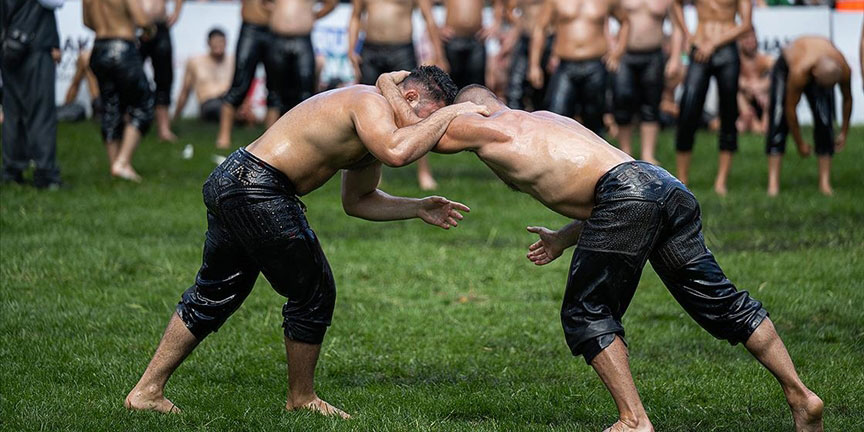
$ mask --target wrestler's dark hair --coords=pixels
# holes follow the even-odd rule
[[[490,108],[494,105],[505,105],[503,101],[497,97],[493,91],[482,85],[476,84],[471,84],[464,87],[459,91],[454,100],[455,103],[472,102],[481,105],[485,105]]]
[[[456,95],[458,88],[447,73],[436,66],[430,65],[424,65],[413,69],[410,74],[402,83],[406,85],[416,84],[421,86],[425,91],[427,96],[436,101],[443,102],[447,105],[452,104]]]
[[[218,36],[225,38],[226,36],[225,32],[219,28],[213,28],[208,32],[207,39],[209,42],[213,37]]]

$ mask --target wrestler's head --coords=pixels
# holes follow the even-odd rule
[[[225,32],[218,28],[213,28],[208,33],[207,42],[209,49],[209,54],[213,57],[220,60],[225,56],[226,40]]]
[[[508,108],[506,104],[494,94],[495,93],[483,86],[478,84],[472,84],[462,88],[457,95],[454,100],[455,103],[472,102],[478,105],[485,105],[491,113],[494,113]]]
[[[822,55],[816,62],[812,70],[813,77],[818,85],[824,87],[829,87],[833,86],[841,81],[843,77],[843,69],[839,62],[835,59],[826,55]]]
[[[743,53],[749,56],[755,55],[757,51],[758,47],[757,39],[756,35],[755,30],[750,30],[741,37],[739,41],[740,46]]]
[[[425,65],[414,69],[399,85],[406,100],[413,109],[415,114],[421,118],[426,118],[435,111],[447,105],[452,104],[458,89],[448,74],[436,66]]]

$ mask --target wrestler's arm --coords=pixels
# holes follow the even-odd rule
[[[348,25],[348,57],[353,67],[355,76],[353,81],[359,82],[361,78],[360,73],[360,67],[361,58],[356,51],[359,38],[359,35],[362,24],[362,14],[365,8],[365,0],[352,0],[352,11]]]
[[[532,32],[529,53],[529,80],[535,88],[542,88],[544,76],[540,65],[546,37],[545,32],[551,22],[554,11],[554,2],[547,0],[543,5]]]
[[[785,103],[784,110],[789,130],[795,140],[798,150],[802,157],[810,156],[810,146],[804,141],[801,133],[796,110],[804,88],[807,82],[807,71],[801,71],[792,69],[789,73],[787,80],[785,94]]]
[[[471,103],[465,103],[448,106],[440,109],[418,123],[400,128],[396,125],[392,107],[384,97],[378,94],[369,93],[367,97],[356,98],[351,115],[357,134],[366,147],[375,157],[388,166],[397,167],[403,166],[415,161],[432,149],[444,133],[451,120],[462,113],[486,111],[486,107],[481,107]]]
[[[628,15],[619,1],[615,1],[612,6],[612,11],[611,15],[619,22],[620,26],[617,36],[617,40],[614,48],[608,55],[606,60],[607,68],[613,72],[617,71],[620,58],[626,50],[630,32],[630,24]]]
[[[188,100],[188,98],[193,88],[195,80],[193,63],[194,59],[190,59],[187,63],[185,68],[184,77],[182,88],[176,104],[174,116],[173,117],[175,121],[179,120]]]
[[[94,24],[92,19],[91,12],[93,5],[93,0],[83,0],[82,5],[83,24],[89,29],[96,31]]]
[[[842,122],[841,131],[835,139],[835,145],[837,149],[842,149],[844,148],[850,124],[852,108],[851,75],[851,70],[844,60],[843,64],[844,68],[844,75],[839,84],[843,99],[842,108]]]
[[[583,221],[575,220],[569,224],[556,231],[549,230],[548,228],[532,226],[527,228],[528,232],[536,233],[541,238],[537,241],[529,246],[529,252],[526,257],[536,265],[545,265],[559,257],[569,247],[576,245],[583,228]]]
[[[367,166],[352,170],[344,170],[342,174],[342,202],[344,211],[351,216],[373,221],[387,221],[419,218],[428,223],[446,229],[457,226],[459,221],[463,218],[460,211],[469,212],[469,208],[461,203],[450,201],[445,198],[436,196],[419,199],[392,196],[378,189],[381,173],[381,163],[377,161]]]
[[[497,137],[494,132],[490,133],[491,129],[487,126],[488,118],[478,114],[465,114],[457,117],[451,121],[446,130],[446,131],[432,151],[437,153],[450,154],[471,150],[476,150],[478,143],[488,143],[494,141]]]
[[[316,12],[315,17],[316,20],[320,19],[332,12],[336,8],[338,1],[336,0],[324,0],[321,8]]]
[[[80,84],[84,77],[86,73],[86,65],[82,64],[80,53],[78,59],[76,62],[76,70],[66,94],[64,102],[66,104],[70,104],[76,101],[79,90]]]
[[[184,0],[175,0],[174,5],[175,3],[174,9],[171,16],[168,18],[167,23],[168,27],[172,27],[176,23],[179,18],[181,10],[183,6]]]
[[[671,15],[673,26],[681,32],[682,39],[681,44],[682,46],[690,41],[691,36],[688,28],[687,28],[683,10],[684,0],[675,0],[671,7]]]
[[[431,45],[432,45],[435,57],[434,63],[443,69],[448,70],[449,66],[443,47],[443,43],[440,36],[438,27],[435,21],[432,9],[431,0],[417,0],[417,5],[426,24],[427,35]]]
[[[142,6],[138,0],[125,0],[128,9],[132,18],[133,22],[137,27],[144,28],[148,28],[152,26],[152,21],[147,15],[144,11]]]

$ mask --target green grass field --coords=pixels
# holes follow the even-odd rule
[[[523,255],[534,238],[523,227],[538,224],[556,228],[568,222],[527,197],[510,191],[472,155],[431,156],[444,196],[465,202],[474,209],[457,230],[445,231],[417,222],[373,223],[347,217],[340,207],[337,179],[305,198],[310,222],[317,231],[334,270],[339,292],[333,324],[324,343],[317,379],[319,395],[356,416],[349,422],[283,410],[287,385],[279,297],[264,280],[227,324],[204,342],[170,380],[166,395],[185,410],[180,416],[127,412],[121,402],[147,365],[180,293],[192,283],[200,262],[205,220],[200,188],[210,170],[214,128],[191,123],[177,125],[181,144],[158,143],[152,133],[143,143],[135,161],[146,182],[136,185],[110,179],[96,124],[60,127],[59,156],[68,190],[43,192],[6,184],[0,190],[0,429],[57,431],[182,430],[245,431],[600,430],[615,421],[615,406],[591,368],[568,351],[558,319],[570,255],[537,269]],[[826,430],[864,431],[864,183],[862,179],[864,128],[852,130],[847,150],[836,157],[833,199],[818,195],[815,159],[802,160],[793,152],[786,156],[781,197],[765,198],[766,164],[761,137],[743,136],[725,200],[711,193],[716,153],[715,136],[698,135],[691,188],[702,203],[707,242],[730,279],[765,303],[803,378],[826,401]],[[741,346],[733,347],[706,334],[678,306],[649,267],[625,319],[635,379],[657,431],[789,431],[793,424],[779,387]],[[414,168],[387,170],[381,188],[398,195],[423,196],[414,183]],[[669,166],[673,162],[672,133],[662,133],[659,158]],[[249,129],[236,132],[235,143],[249,143],[261,131]],[[196,146],[193,160],[180,159],[183,143]]]

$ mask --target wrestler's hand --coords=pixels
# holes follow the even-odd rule
[[[357,53],[352,51],[348,53],[348,57],[353,69],[355,82],[360,82],[361,76],[361,72],[360,65],[362,62],[362,57]]]
[[[476,32],[475,37],[479,40],[484,42],[491,38],[498,38],[498,34],[500,31],[500,27],[497,25],[491,25],[493,26],[484,27],[480,29],[480,30]]]
[[[57,48],[52,48],[50,53],[52,60],[56,63],[54,64],[58,64],[61,62],[62,56],[62,52]]]
[[[442,42],[449,42],[455,35],[455,31],[449,26],[439,27],[439,38],[440,38]]]
[[[463,219],[463,215],[459,212],[470,212],[470,208],[460,203],[438,196],[432,196],[421,199],[417,213],[417,217],[429,224],[445,229],[458,226],[458,221]]]
[[[836,136],[835,141],[835,151],[841,151],[845,148],[846,140],[846,134],[842,132]]]
[[[529,246],[529,252],[526,257],[538,266],[547,264],[559,257],[568,246],[565,240],[561,238],[558,232],[550,230],[544,227],[527,227],[527,231],[538,234],[541,239]]]
[[[613,53],[606,54],[603,59],[604,62],[608,71],[613,73],[617,72],[620,62],[621,53]]]
[[[694,60],[700,63],[705,63],[709,61],[711,56],[714,52],[716,48],[713,43],[709,42],[703,42],[695,45],[696,49],[694,55]]]
[[[676,59],[669,59],[666,64],[664,74],[664,78],[668,81],[672,81],[676,80],[682,71],[683,65],[680,57]]]
[[[463,102],[457,104],[451,105],[456,111],[455,115],[459,115],[475,113],[480,114],[487,117],[491,115],[491,111],[484,105],[479,105],[472,102]]]
[[[529,81],[533,87],[538,89],[543,87],[544,75],[542,69],[538,66],[534,66],[532,65],[529,71],[528,77]]]
[[[798,143],[797,142],[797,147],[799,154],[802,158],[806,158],[810,156],[811,152],[811,146],[807,143],[803,141],[802,141]]]

